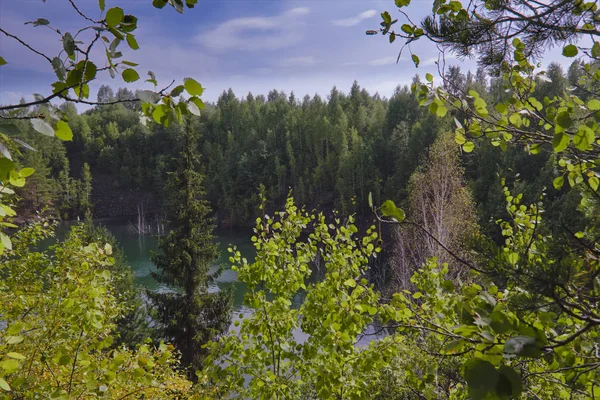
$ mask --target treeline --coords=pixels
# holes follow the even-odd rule
[[[256,215],[259,185],[265,185],[268,199],[275,205],[282,205],[291,187],[298,203],[323,210],[336,209],[344,214],[370,215],[366,197],[372,192],[375,202],[389,198],[402,201],[408,197],[407,189],[410,178],[439,132],[454,130],[454,116],[438,118],[419,105],[408,86],[398,87],[390,99],[370,94],[355,81],[347,95],[334,87],[325,100],[317,95],[300,99],[273,89],[267,96],[250,94],[240,99],[230,90],[223,92],[215,104],[208,105],[202,116],[192,119],[192,129],[200,133],[199,147],[208,199],[217,213],[219,222],[231,225],[248,224]],[[34,210],[41,204],[51,204],[66,218],[76,217],[86,208],[85,199],[78,199],[83,191],[69,179],[85,180],[84,163],[90,164],[95,183],[91,203],[98,204],[115,195],[107,192],[135,189],[151,194],[159,204],[164,199],[167,171],[173,170],[176,158],[175,143],[183,128],[175,123],[165,127],[152,121],[140,121],[138,103],[127,103],[95,108],[80,114],[69,104],[62,107],[69,116],[74,135],[73,141],[66,144],[33,133],[25,137],[41,150],[27,157],[36,157],[36,178],[22,194],[22,208]],[[496,231],[496,224],[489,219],[503,215],[505,206],[499,178],[515,175],[515,183],[528,199],[539,197],[554,171],[547,151],[532,157],[518,147],[500,153],[486,141],[463,159],[467,181],[479,210],[480,222],[487,230]],[[455,66],[447,70],[447,91],[457,94],[476,90],[491,105],[507,96],[501,79],[491,79],[481,70],[465,73]],[[575,62],[566,74],[558,64],[552,64],[545,79],[540,79],[536,91],[536,98],[554,97],[578,81],[581,73]],[[98,93],[98,101],[135,98],[134,93],[120,88],[115,95],[110,87],[103,86]],[[560,212],[558,206],[549,208],[549,214]],[[128,206],[128,210],[137,210],[138,203]],[[413,78],[413,83],[421,83],[418,75]]]

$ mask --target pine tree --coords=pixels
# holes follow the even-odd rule
[[[188,367],[188,377],[193,380],[195,371],[201,367],[205,354],[202,345],[222,334],[229,326],[232,301],[231,291],[209,293],[209,283],[217,276],[209,272],[212,263],[218,256],[217,246],[212,233],[214,228],[210,215],[212,210],[204,198],[204,191],[202,185],[203,177],[197,170],[199,158],[197,151],[197,139],[188,120],[184,128],[177,169],[171,173],[168,182],[169,193],[167,218],[170,226],[170,233],[159,241],[160,254],[155,254],[152,259],[160,272],[153,275],[158,282],[169,286],[171,290],[159,293],[153,292],[149,294],[157,309],[159,321],[164,329],[165,339],[175,345],[181,353],[183,366]]]
[[[81,178],[79,184],[80,188],[79,209],[80,215],[83,215],[91,213],[92,203],[91,204],[92,188],[92,176],[90,168],[87,162],[83,164],[81,175]]]

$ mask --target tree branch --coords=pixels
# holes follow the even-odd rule
[[[21,39],[16,36],[9,33],[4,30],[4,29],[0,28],[0,32],[1,32],[7,36],[12,38],[16,40],[24,46],[33,52],[43,57],[50,63],[52,63],[52,59],[40,51],[36,50],[26,43]]]

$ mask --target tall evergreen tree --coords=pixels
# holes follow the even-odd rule
[[[92,205],[91,201],[92,193],[92,176],[90,168],[87,162],[83,164],[81,175],[81,178],[79,184],[80,193],[79,204],[79,211],[81,215],[85,215],[91,213]]]
[[[197,138],[189,120],[185,124],[182,136],[181,150],[176,170],[170,174],[168,185],[170,196],[168,200],[168,220],[170,227],[170,233],[159,241],[160,254],[153,255],[153,260],[160,272],[154,275],[158,282],[169,286],[171,290],[164,292],[153,292],[149,295],[156,306],[159,320],[163,327],[165,339],[176,345],[182,355],[181,361],[185,367],[189,367],[188,376],[193,380],[195,371],[200,367],[205,356],[205,351],[201,346],[221,334],[229,327],[232,302],[231,291],[209,293],[209,284],[217,275],[210,273],[211,264],[218,256],[217,246],[212,233],[214,228],[211,217],[211,208],[204,198],[204,191],[202,186],[203,176],[197,171],[199,158],[197,151]]]

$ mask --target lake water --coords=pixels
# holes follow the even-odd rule
[[[243,256],[247,258],[249,262],[255,258],[255,249],[250,239],[252,235],[252,229],[236,229],[229,230],[217,230],[215,234],[219,249],[219,259],[215,261],[214,270],[223,265],[223,271],[211,285],[209,291],[215,291],[233,287],[233,293],[234,299],[232,321],[230,330],[236,331],[240,328],[234,326],[235,321],[239,319],[240,314],[248,315],[252,312],[244,304],[244,296],[247,290],[245,283],[237,281],[237,272],[231,270],[228,247],[236,246]],[[151,260],[151,253],[157,251],[158,239],[152,235],[140,235],[132,231],[127,220],[96,220],[95,223],[103,225],[114,235],[124,252],[128,263],[135,273],[135,284],[154,290],[162,289],[153,278],[151,272],[157,270]],[[63,222],[58,227],[56,235],[59,239],[64,237],[74,222]],[[373,339],[383,335],[372,335],[377,328],[369,326],[365,333],[370,334],[364,337],[358,344],[362,345],[367,344]],[[300,329],[293,333],[299,343],[307,337]],[[295,299],[294,303],[299,306],[303,299],[299,294]]]

